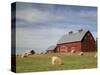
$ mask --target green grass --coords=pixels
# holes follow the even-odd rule
[[[49,71],[60,70],[64,70],[77,69],[81,69],[92,68],[96,68],[97,66],[97,60],[98,59],[94,58],[95,53],[86,53],[82,56],[77,55],[79,54],[75,54],[69,55],[71,54],[64,54],[66,53],[62,54],[58,54],[59,53],[55,54],[48,54],[34,55],[24,58],[18,57],[16,57],[16,72],[32,72],[45,71]],[[62,60],[64,64],[65,65],[52,65],[51,63],[51,59],[48,58],[54,55],[59,56]]]

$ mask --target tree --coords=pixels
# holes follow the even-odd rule
[[[35,51],[33,50],[30,51],[31,54],[35,54]]]

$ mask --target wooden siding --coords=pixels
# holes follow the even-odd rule
[[[81,51],[81,42],[75,42],[71,43],[59,44],[57,48],[57,52],[71,52],[72,50],[76,50],[74,51],[77,52]]]
[[[81,47],[82,45],[82,51],[85,52],[89,52],[97,50],[95,48],[95,41],[91,33],[88,32],[84,37],[82,41]]]

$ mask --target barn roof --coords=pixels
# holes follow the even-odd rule
[[[51,46],[46,50],[54,50],[56,47],[57,46]]]
[[[84,30],[80,31],[79,31],[75,33],[71,32],[68,33],[70,34],[66,34],[62,37],[61,38],[58,42],[57,44],[68,43],[72,42],[81,41],[82,39],[88,31],[82,31]]]

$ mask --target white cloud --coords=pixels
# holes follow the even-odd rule
[[[49,12],[45,12],[34,9],[29,8],[31,9],[18,10],[16,12],[16,18],[24,20],[30,22],[36,22],[41,21],[45,21],[50,17],[50,13]]]

